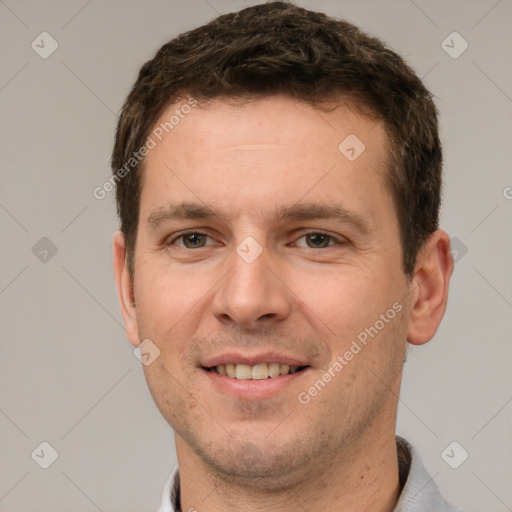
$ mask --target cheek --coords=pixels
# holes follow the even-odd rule
[[[182,270],[174,272],[164,265],[150,265],[148,261],[145,268],[141,268],[141,272],[136,276],[135,289],[135,297],[139,307],[137,312],[140,328],[158,332],[160,335],[174,326],[179,329],[179,324],[189,313],[193,314],[195,309],[199,308],[201,304],[200,300],[205,294],[208,289],[208,284],[203,272],[187,273]]]
[[[390,308],[396,299],[394,290],[396,289],[385,276],[381,278],[378,272],[371,268],[356,268],[352,266],[345,266],[336,271],[314,276],[303,274],[295,276],[294,283],[291,287],[304,305],[303,312],[324,334],[331,338],[334,336],[342,342],[349,335],[353,335],[376,321],[380,315]]]
[[[307,321],[313,325],[319,341],[330,355],[330,362],[326,361],[324,370],[328,370],[342,356],[344,378],[337,380],[342,393],[349,393],[348,389],[358,382],[372,382],[376,379],[368,367],[379,375],[394,374],[403,357],[400,353],[405,345],[405,337],[403,326],[406,315],[399,275],[392,277],[384,272],[377,272],[375,268],[343,268],[338,274],[319,280],[325,284],[318,286],[319,279],[303,276],[301,297],[307,307],[303,307],[303,315],[308,317]]]
[[[188,410],[193,409],[196,405],[195,401],[186,400],[187,394],[183,392],[182,378],[177,375],[176,369],[170,367],[168,354],[163,354],[152,364],[144,367],[144,372],[148,388],[152,396],[154,401],[163,417],[173,426],[179,423],[181,418],[185,417]]]

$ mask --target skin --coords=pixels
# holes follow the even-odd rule
[[[143,370],[157,407],[174,430],[181,481],[182,510],[213,511],[392,511],[400,494],[394,433],[401,376],[407,343],[421,344],[431,340],[444,314],[452,265],[448,235],[440,230],[432,234],[418,256],[413,276],[404,275],[398,221],[391,196],[384,183],[387,137],[382,125],[344,107],[325,113],[290,98],[276,96],[237,104],[215,100],[206,108],[195,108],[146,156],[133,279],[127,270],[123,234],[114,235],[114,266],[127,337],[135,347],[148,338],[160,349],[160,356]],[[276,394],[263,399],[239,399],[215,387],[201,366],[206,359],[229,350],[251,355],[271,351],[292,355],[310,366]],[[306,406],[299,402],[298,394],[308,390],[349,348],[360,332],[373,325],[396,302],[403,307]],[[274,213],[280,208],[303,204],[338,205],[351,212],[351,216],[321,219],[276,219]],[[168,219],[163,213],[167,204],[186,202],[212,206],[220,218]],[[351,162],[337,148],[349,134],[355,134],[366,146],[358,158]],[[249,264],[235,250],[249,235],[257,241],[263,252]],[[198,230],[203,247],[187,249],[179,235],[182,230]],[[356,216],[366,229],[349,221]],[[333,238],[314,237],[319,230]],[[165,120],[176,105],[161,117]]]

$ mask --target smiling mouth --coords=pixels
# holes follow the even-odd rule
[[[284,375],[293,374],[302,371],[309,366],[298,366],[276,363],[264,363],[253,365],[229,363],[231,364],[221,364],[209,368],[203,367],[206,370],[229,378],[241,380],[261,380],[278,377]]]

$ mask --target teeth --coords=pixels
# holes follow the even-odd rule
[[[247,380],[252,378],[251,366],[243,364],[237,364],[236,367],[236,371],[235,376],[238,380],[239,379]]]
[[[275,377],[280,375],[280,366],[282,366],[278,363],[271,363],[268,367],[268,374],[270,378]]]
[[[298,371],[299,366],[290,366],[286,364],[272,363],[263,363],[252,366],[244,364],[235,364],[231,363],[218,365],[211,369],[221,375],[242,380],[261,380],[269,378],[273,378],[282,375],[292,374]]]
[[[260,380],[268,378],[269,374],[268,364],[262,363],[264,364],[258,364],[252,367],[252,379],[255,380]]]
[[[226,370],[227,376],[229,376],[231,378],[235,378],[236,374],[236,365],[234,364],[227,364],[226,366]],[[218,373],[221,373],[219,370]],[[221,364],[220,366],[222,366]]]

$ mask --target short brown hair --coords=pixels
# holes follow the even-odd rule
[[[141,181],[144,159],[133,157],[145,143],[156,122],[167,108],[181,98],[192,97],[199,102],[207,102],[216,98],[255,98],[271,95],[284,94],[317,107],[326,100],[345,95],[354,98],[358,105],[384,123],[389,141],[386,181],[393,197],[400,226],[404,273],[412,275],[418,251],[429,235],[437,229],[440,203],[442,152],[438,135],[437,112],[430,93],[404,60],[378,40],[365,34],[352,24],[284,2],[269,2],[218,17],[205,25],[180,35],[160,48],[154,57],[143,65],[122,109],[118,123],[111,163],[116,183],[116,199],[121,228],[126,240],[126,255],[129,269],[132,274],[140,205]]]

